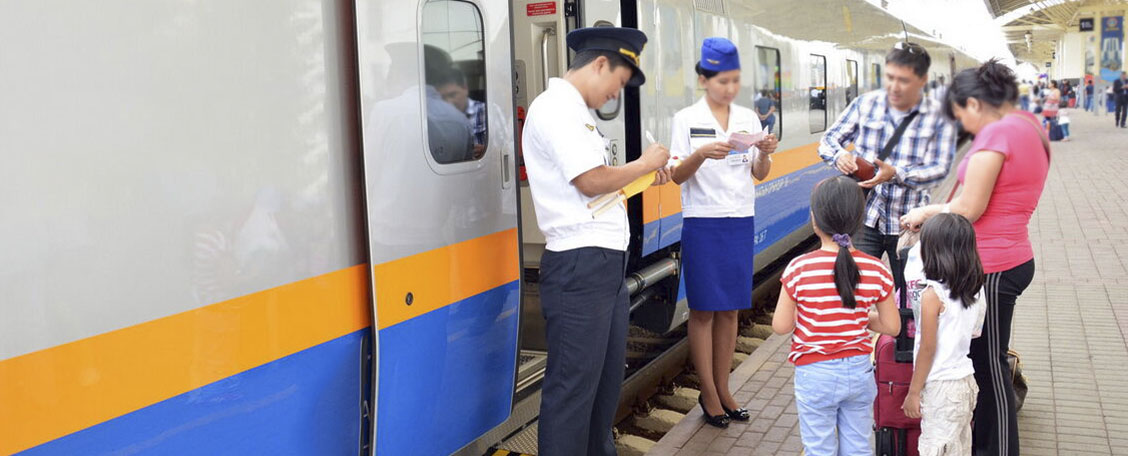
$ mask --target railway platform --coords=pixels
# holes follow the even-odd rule
[[[1128,189],[1128,130],[1114,128],[1112,118],[1074,110],[1071,142],[1054,142],[1052,166],[1046,188],[1029,227],[1035,250],[1037,271],[1032,284],[1017,301],[1011,347],[1019,352],[1029,389],[1019,420],[1022,455],[1128,454],[1128,383],[1123,372],[1128,363]],[[793,366],[786,361],[791,336],[774,335],[733,372],[731,387],[737,400],[754,414],[749,423],[732,423],[725,431],[704,425],[700,408],[695,408],[646,454],[656,456],[802,454],[793,389]]]

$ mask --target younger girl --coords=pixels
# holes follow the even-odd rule
[[[1068,110],[1063,108],[1059,110],[1058,117],[1058,123],[1061,129],[1063,137],[1062,137],[1061,141],[1066,142],[1070,141],[1070,132],[1069,128],[1071,121],[1068,115]]]
[[[821,241],[821,248],[792,260],[781,277],[782,287],[773,320],[773,330],[780,335],[795,331],[789,360],[795,364],[795,391],[802,440],[808,456],[835,455],[873,455],[870,439],[873,423],[873,403],[877,394],[870,355],[874,349],[867,329],[894,336],[900,331],[900,318],[893,299],[893,282],[891,273],[879,260],[851,247],[851,236],[861,228],[864,216],[864,195],[856,181],[846,176],[838,176],[821,181],[812,192],[810,205],[813,229]],[[875,318],[870,317],[874,306],[878,309]]]
[[[922,419],[918,448],[921,455],[971,455],[971,420],[979,389],[975,380],[973,364],[968,355],[971,341],[982,325],[985,305],[977,300],[985,278],[977,251],[974,231],[970,222],[959,214],[941,213],[928,220],[921,229],[920,251],[925,279],[920,304],[914,310],[918,330],[914,347],[914,372],[909,391],[902,407],[907,417]]]

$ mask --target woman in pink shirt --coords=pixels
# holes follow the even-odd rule
[[[984,290],[987,301],[987,312],[982,336],[972,341],[970,350],[980,391],[974,415],[973,437],[976,454],[1019,455],[1018,427],[1011,373],[1005,358],[1008,350],[1012,316],[1017,298],[1031,282],[1034,272],[1034,254],[1028,235],[1027,225],[1043,190],[1049,168],[1049,145],[1035,116],[1016,107],[1018,90],[1013,71],[993,60],[978,68],[961,71],[953,80],[944,104],[949,117],[960,121],[965,129],[977,136],[958,169],[958,180],[963,186],[962,192],[948,204],[918,207],[901,218],[902,227],[917,231],[926,219],[940,212],[958,213],[973,222],[978,250],[986,276]]]

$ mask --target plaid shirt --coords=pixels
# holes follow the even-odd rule
[[[485,103],[473,99],[469,99],[466,111],[465,113],[471,125],[474,139],[474,144],[478,145],[482,145],[486,143],[486,139],[487,127],[486,120]]]
[[[896,168],[896,175],[892,180],[876,186],[867,199],[865,224],[888,236],[900,234],[899,218],[913,208],[929,203],[929,189],[940,184],[948,173],[955,154],[957,133],[955,125],[944,117],[939,101],[926,96],[911,110],[919,112],[885,162]],[[857,154],[872,163],[895,131],[898,123],[889,112],[885,90],[877,90],[865,94],[853,101],[841,116],[820,140],[818,151],[824,161],[833,166],[837,155],[848,152],[844,146],[853,142]]]

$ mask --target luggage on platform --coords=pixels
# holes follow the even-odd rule
[[[1060,125],[1056,117],[1050,119],[1050,124],[1048,134],[1050,141],[1060,141],[1064,136]]]
[[[875,439],[876,455],[881,456],[919,456],[917,444],[920,433],[920,420],[906,417],[901,409],[911,383],[913,372],[913,348],[915,333],[915,327],[912,310],[908,306],[905,293],[899,290],[897,298],[901,319],[901,333],[896,337],[885,335],[880,336],[875,347],[875,379],[878,391],[874,406]]]

